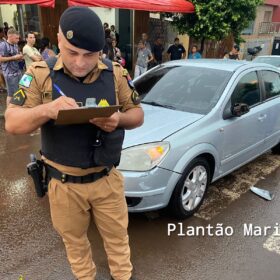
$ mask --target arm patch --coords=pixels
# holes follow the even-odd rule
[[[19,89],[18,91],[14,93],[10,102],[12,104],[21,106],[25,103],[26,97],[26,95],[23,89]]]
[[[131,95],[131,99],[134,105],[136,105],[140,104],[141,100],[140,96],[139,95],[135,89],[134,88]]]

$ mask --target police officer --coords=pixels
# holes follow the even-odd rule
[[[129,87],[126,77],[126,73],[119,64],[106,61],[99,61],[99,51],[104,47],[104,31],[101,21],[93,11],[84,7],[70,7],[61,15],[58,37],[60,55],[53,61],[33,63],[22,78],[19,84],[19,90],[14,94],[10,104],[5,113],[7,131],[16,134],[24,134],[29,133],[41,127],[42,141],[41,154],[51,179],[48,186],[48,194],[53,225],[63,239],[66,248],[67,256],[73,272],[78,279],[89,280],[95,279],[96,269],[92,259],[91,247],[87,235],[91,214],[103,239],[112,278],[116,280],[127,280],[131,278],[132,266],[130,260],[130,252],[127,229],[128,223],[128,215],[124,192],[123,176],[114,168],[118,164],[125,129],[130,129],[140,126],[143,122],[143,112],[139,104],[139,99],[137,93]],[[114,113],[111,117],[90,119],[88,124],[58,126],[53,123],[58,115],[59,110],[78,108],[77,102],[85,103],[87,98],[96,98],[96,103],[102,102],[111,105],[118,104],[122,105],[121,111]]]

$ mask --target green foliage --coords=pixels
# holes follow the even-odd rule
[[[245,28],[249,26],[249,23],[255,19],[257,6],[263,3],[263,0],[192,0],[196,10],[194,14],[168,14],[173,20],[172,24],[177,27],[180,34],[184,34],[186,33],[190,36],[196,39],[201,39],[203,38],[213,40],[220,40],[226,37],[231,33],[236,41],[240,41],[240,34]]]

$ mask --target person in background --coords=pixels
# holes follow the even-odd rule
[[[0,44],[0,61],[7,88],[7,107],[10,102],[15,92],[17,92],[19,82],[22,76],[22,72],[20,70],[18,62],[23,59],[23,55],[19,51],[18,47],[19,37],[19,32],[14,29],[9,29],[7,34],[8,38],[7,41],[2,41]]]
[[[234,45],[232,49],[229,53],[225,54],[224,59],[240,60],[239,55],[239,53],[240,49],[238,45]]]
[[[164,49],[161,38],[157,38],[153,46],[152,53],[153,53],[154,61],[154,66],[161,64],[163,59],[163,54],[162,56]]]
[[[25,37],[27,42],[23,49],[23,53],[26,67],[26,69],[34,62],[38,62],[42,60],[44,60],[43,59],[40,53],[34,46],[36,41],[35,34],[32,32],[28,32]]]
[[[49,48],[50,46],[50,41],[47,37],[43,37],[41,40],[40,45],[41,45],[40,50],[41,55],[44,60],[46,60],[51,57],[55,56],[55,54],[53,50]]]
[[[179,39],[180,38],[175,38],[174,40],[174,44],[169,47],[167,51],[168,56],[169,58],[169,60],[176,60],[181,59],[186,57],[186,51],[184,47],[180,44]]]
[[[5,81],[2,70],[1,66],[1,62],[0,64],[0,92],[3,92],[6,88]],[[1,43],[1,42],[6,41],[6,39],[4,33],[4,29],[2,28],[0,28],[0,45]]]
[[[150,42],[149,42],[147,33],[142,33],[142,40],[144,44],[145,47],[151,51],[152,51],[152,47]]]
[[[103,26],[104,30],[108,29],[109,28],[109,24],[106,22],[104,22]]]
[[[116,39],[117,46],[119,43],[119,35],[116,30],[115,27],[115,25],[111,25],[110,30],[111,28],[111,37],[115,39]]]
[[[9,29],[9,26],[7,22],[4,22],[4,29],[3,27],[5,37],[7,38],[7,33]]]
[[[153,56],[150,50],[145,46],[143,41],[141,39],[138,44],[137,57],[135,68],[134,77],[135,78],[139,76],[147,71],[149,62],[153,60]]]
[[[200,53],[199,53],[197,49],[197,45],[193,45],[190,53],[189,54],[188,58],[191,59],[198,59],[202,58]]]

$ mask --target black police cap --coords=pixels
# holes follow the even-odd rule
[[[92,52],[96,52],[102,50],[105,44],[105,38],[104,31],[102,23],[100,19],[94,11],[86,7],[70,7],[64,11],[60,19],[60,28],[68,42],[78,48],[84,49]]]

